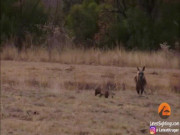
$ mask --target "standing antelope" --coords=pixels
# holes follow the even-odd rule
[[[141,71],[137,66],[138,73],[137,71],[137,74],[134,79],[136,83],[136,90],[139,95],[141,94],[142,95],[147,82],[146,81],[145,74],[144,76],[145,65],[142,69]]]

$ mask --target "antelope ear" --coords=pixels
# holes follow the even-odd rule
[[[139,67],[137,67],[138,72],[139,71]]]
[[[142,70],[143,71],[145,71],[145,65]]]

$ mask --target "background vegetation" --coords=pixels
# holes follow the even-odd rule
[[[24,43],[30,35],[31,41],[31,46],[35,46],[39,45],[48,46],[47,42],[48,38],[53,36],[57,30],[62,34],[65,35],[64,38],[68,36],[76,46],[81,44],[81,47],[87,48],[92,47],[104,49],[112,49],[118,47],[122,47],[126,49],[156,50],[160,47],[159,44],[166,41],[170,46],[173,49],[179,45],[180,25],[180,2],[177,0],[136,0],[51,0],[53,1],[45,0],[7,0],[5,1],[1,1],[1,46],[3,46],[6,42],[11,40],[16,47],[20,50],[23,48],[29,48]]]

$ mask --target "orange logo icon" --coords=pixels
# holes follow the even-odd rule
[[[167,119],[171,114],[171,109],[168,103],[161,103],[158,109],[159,116],[163,119]]]

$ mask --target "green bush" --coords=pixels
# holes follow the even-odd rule
[[[34,43],[44,42],[47,34],[53,32],[48,27],[46,31],[43,27],[45,24],[49,23],[56,27],[63,28],[64,22],[69,34],[74,40],[75,43],[82,44],[86,47],[90,45],[94,45],[99,48],[108,49],[115,48],[118,44],[122,45],[127,49],[154,50],[158,49],[160,43],[167,42],[174,49],[174,42],[179,41],[180,37],[180,2],[176,0],[175,1],[155,0],[157,1],[151,0],[146,1],[122,0],[115,1],[109,0],[104,1],[102,0],[62,0],[63,4],[47,11],[42,2],[42,0],[23,0],[22,6],[19,2],[22,0],[1,0],[1,18],[0,22],[1,28],[1,42],[5,41],[11,38],[19,39],[18,41],[19,45],[21,40],[25,40],[25,34],[30,34],[33,38]]]
[[[34,36],[34,40],[37,41],[40,39],[36,37],[43,35],[44,33],[42,26],[43,25],[48,21],[48,14],[45,9],[41,1],[39,0],[27,0],[22,2],[22,5],[19,0],[4,0],[2,1],[1,2],[1,22],[0,20],[1,29],[0,27],[1,33],[1,42],[7,40],[12,37],[19,37],[23,40],[26,33],[30,33]]]
[[[66,19],[67,28],[70,30],[71,34],[71,36],[74,36],[77,43],[84,42],[85,42],[93,38],[94,34],[96,33],[98,29],[97,28],[98,10],[99,12],[98,5],[92,0],[90,1],[85,1],[81,4],[77,4],[72,7],[68,16]]]
[[[99,36],[99,40],[97,46],[101,48],[113,48],[117,46],[117,44],[123,44],[126,49],[155,50],[159,48],[159,44],[166,41],[173,48],[174,42],[179,40],[180,30],[180,2],[177,1],[173,2],[162,1],[158,0],[153,2],[151,1],[132,1],[128,0],[123,2],[119,1],[117,4],[112,1],[100,2],[96,2],[92,0],[88,0],[83,2],[82,4],[77,4],[72,7],[69,14],[67,18],[67,26],[72,33],[70,34],[75,37],[77,42],[81,43],[89,39],[93,40],[94,35]],[[104,29],[103,26],[99,25],[99,22],[106,25]],[[105,16],[101,16],[102,13]]]

